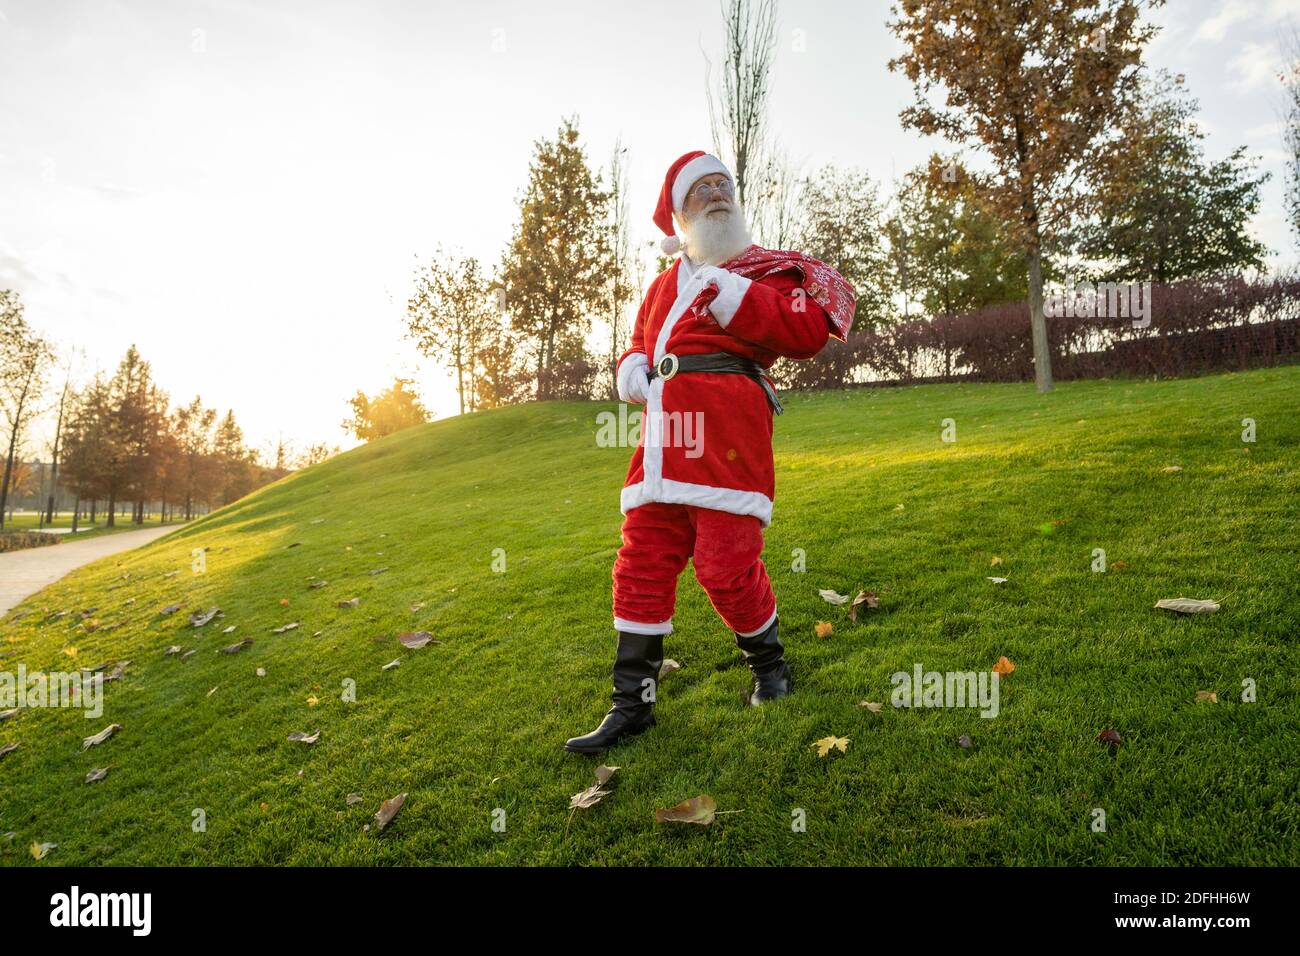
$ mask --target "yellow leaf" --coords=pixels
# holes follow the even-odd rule
[[[844,737],[828,736],[817,741],[812,744],[813,747],[817,748],[819,757],[825,757],[829,753],[831,749],[838,749],[843,753],[847,753],[847,746],[849,742],[849,737]]]
[[[1015,664],[1005,656],[1001,656],[996,664],[992,668],[993,672],[1001,675],[1005,675],[1009,674],[1015,670]]]
[[[1000,556],[994,555],[990,562],[990,566],[1000,566],[1003,562]]]
[[[832,633],[833,627],[830,621],[818,621],[815,625],[815,633],[817,637],[822,638],[826,637]]]
[[[1217,703],[1217,692],[1212,691],[1198,690],[1196,694],[1196,702],[1207,702]]]
[[[68,647],[63,649],[64,654],[69,657],[76,657],[78,653],[77,648],[73,647]]]
[[[690,823],[707,825],[713,822],[716,812],[716,804],[712,797],[706,794],[683,801],[670,809],[657,808],[654,813],[656,822],[663,823],[667,822]]]
[[[312,707],[316,706],[319,702],[318,698],[314,695],[307,697],[307,704]]]

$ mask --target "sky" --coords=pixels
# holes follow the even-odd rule
[[[374,394],[399,375],[412,378],[438,419],[457,413],[449,372],[418,355],[404,328],[414,268],[442,248],[494,266],[509,238],[536,140],[553,137],[563,117],[576,115],[591,166],[606,166],[618,138],[628,148],[633,237],[658,239],[651,216],[665,169],[683,151],[712,148],[706,99],[706,55],[718,62],[722,17],[716,4],[661,0],[653,5],[603,2],[237,2],[0,0],[0,286],[21,293],[28,322],[77,359],[79,377],[111,371],[134,342],[175,406],[194,398],[235,415],[253,447],[356,444],[340,426],[357,389]],[[882,0],[782,0],[769,119],[779,141],[807,172],[827,163],[864,169],[886,185],[945,144],[902,128],[897,113],[913,99],[909,83],[886,66],[898,50]],[[1150,18],[1162,28],[1146,55],[1148,64],[1186,74],[1212,161],[1243,144],[1271,175],[1252,232],[1271,247],[1277,267],[1295,263],[1298,250],[1283,220],[1282,40],[1300,21],[1300,0],[1172,0]],[[26,454],[48,458],[49,420],[36,430]]]

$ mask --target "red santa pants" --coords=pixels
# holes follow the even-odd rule
[[[776,616],[775,598],[761,555],[763,546],[762,523],[755,517],[686,505],[651,502],[631,509],[625,516],[622,528],[622,542],[612,573],[615,628],[633,633],[666,634],[672,631],[671,620],[675,606],[677,580],[688,559],[693,558],[695,574],[714,607],[728,627],[745,637],[762,632]]]

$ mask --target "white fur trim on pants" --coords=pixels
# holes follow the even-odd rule
[[[614,616],[614,625],[616,629],[624,632],[645,635],[666,635],[672,633],[673,629],[671,618],[666,621],[655,623],[634,622]]]
[[[768,629],[776,619],[777,615],[776,609],[774,609],[771,615],[763,625],[754,631],[746,632],[734,632],[741,637],[752,637],[762,633]]]

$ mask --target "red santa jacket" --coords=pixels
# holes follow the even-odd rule
[[[816,355],[832,336],[843,340],[853,315],[853,292],[836,272],[817,260],[752,247],[723,265],[730,268],[699,266],[683,255],[653,281],[638,311],[630,348],[620,357],[617,368],[618,391],[622,400],[646,403],[640,439],[631,459],[621,498],[622,513],[648,502],[680,503],[758,517],[765,528],[770,524],[775,489],[772,448],[773,414],[761,384],[742,374],[685,371],[668,380],[657,376],[647,384],[647,370],[670,352],[678,356],[723,351],[751,359],[768,369],[779,356],[802,360]],[[824,295],[828,286],[839,290],[838,303]],[[818,300],[832,305],[829,314]]]

